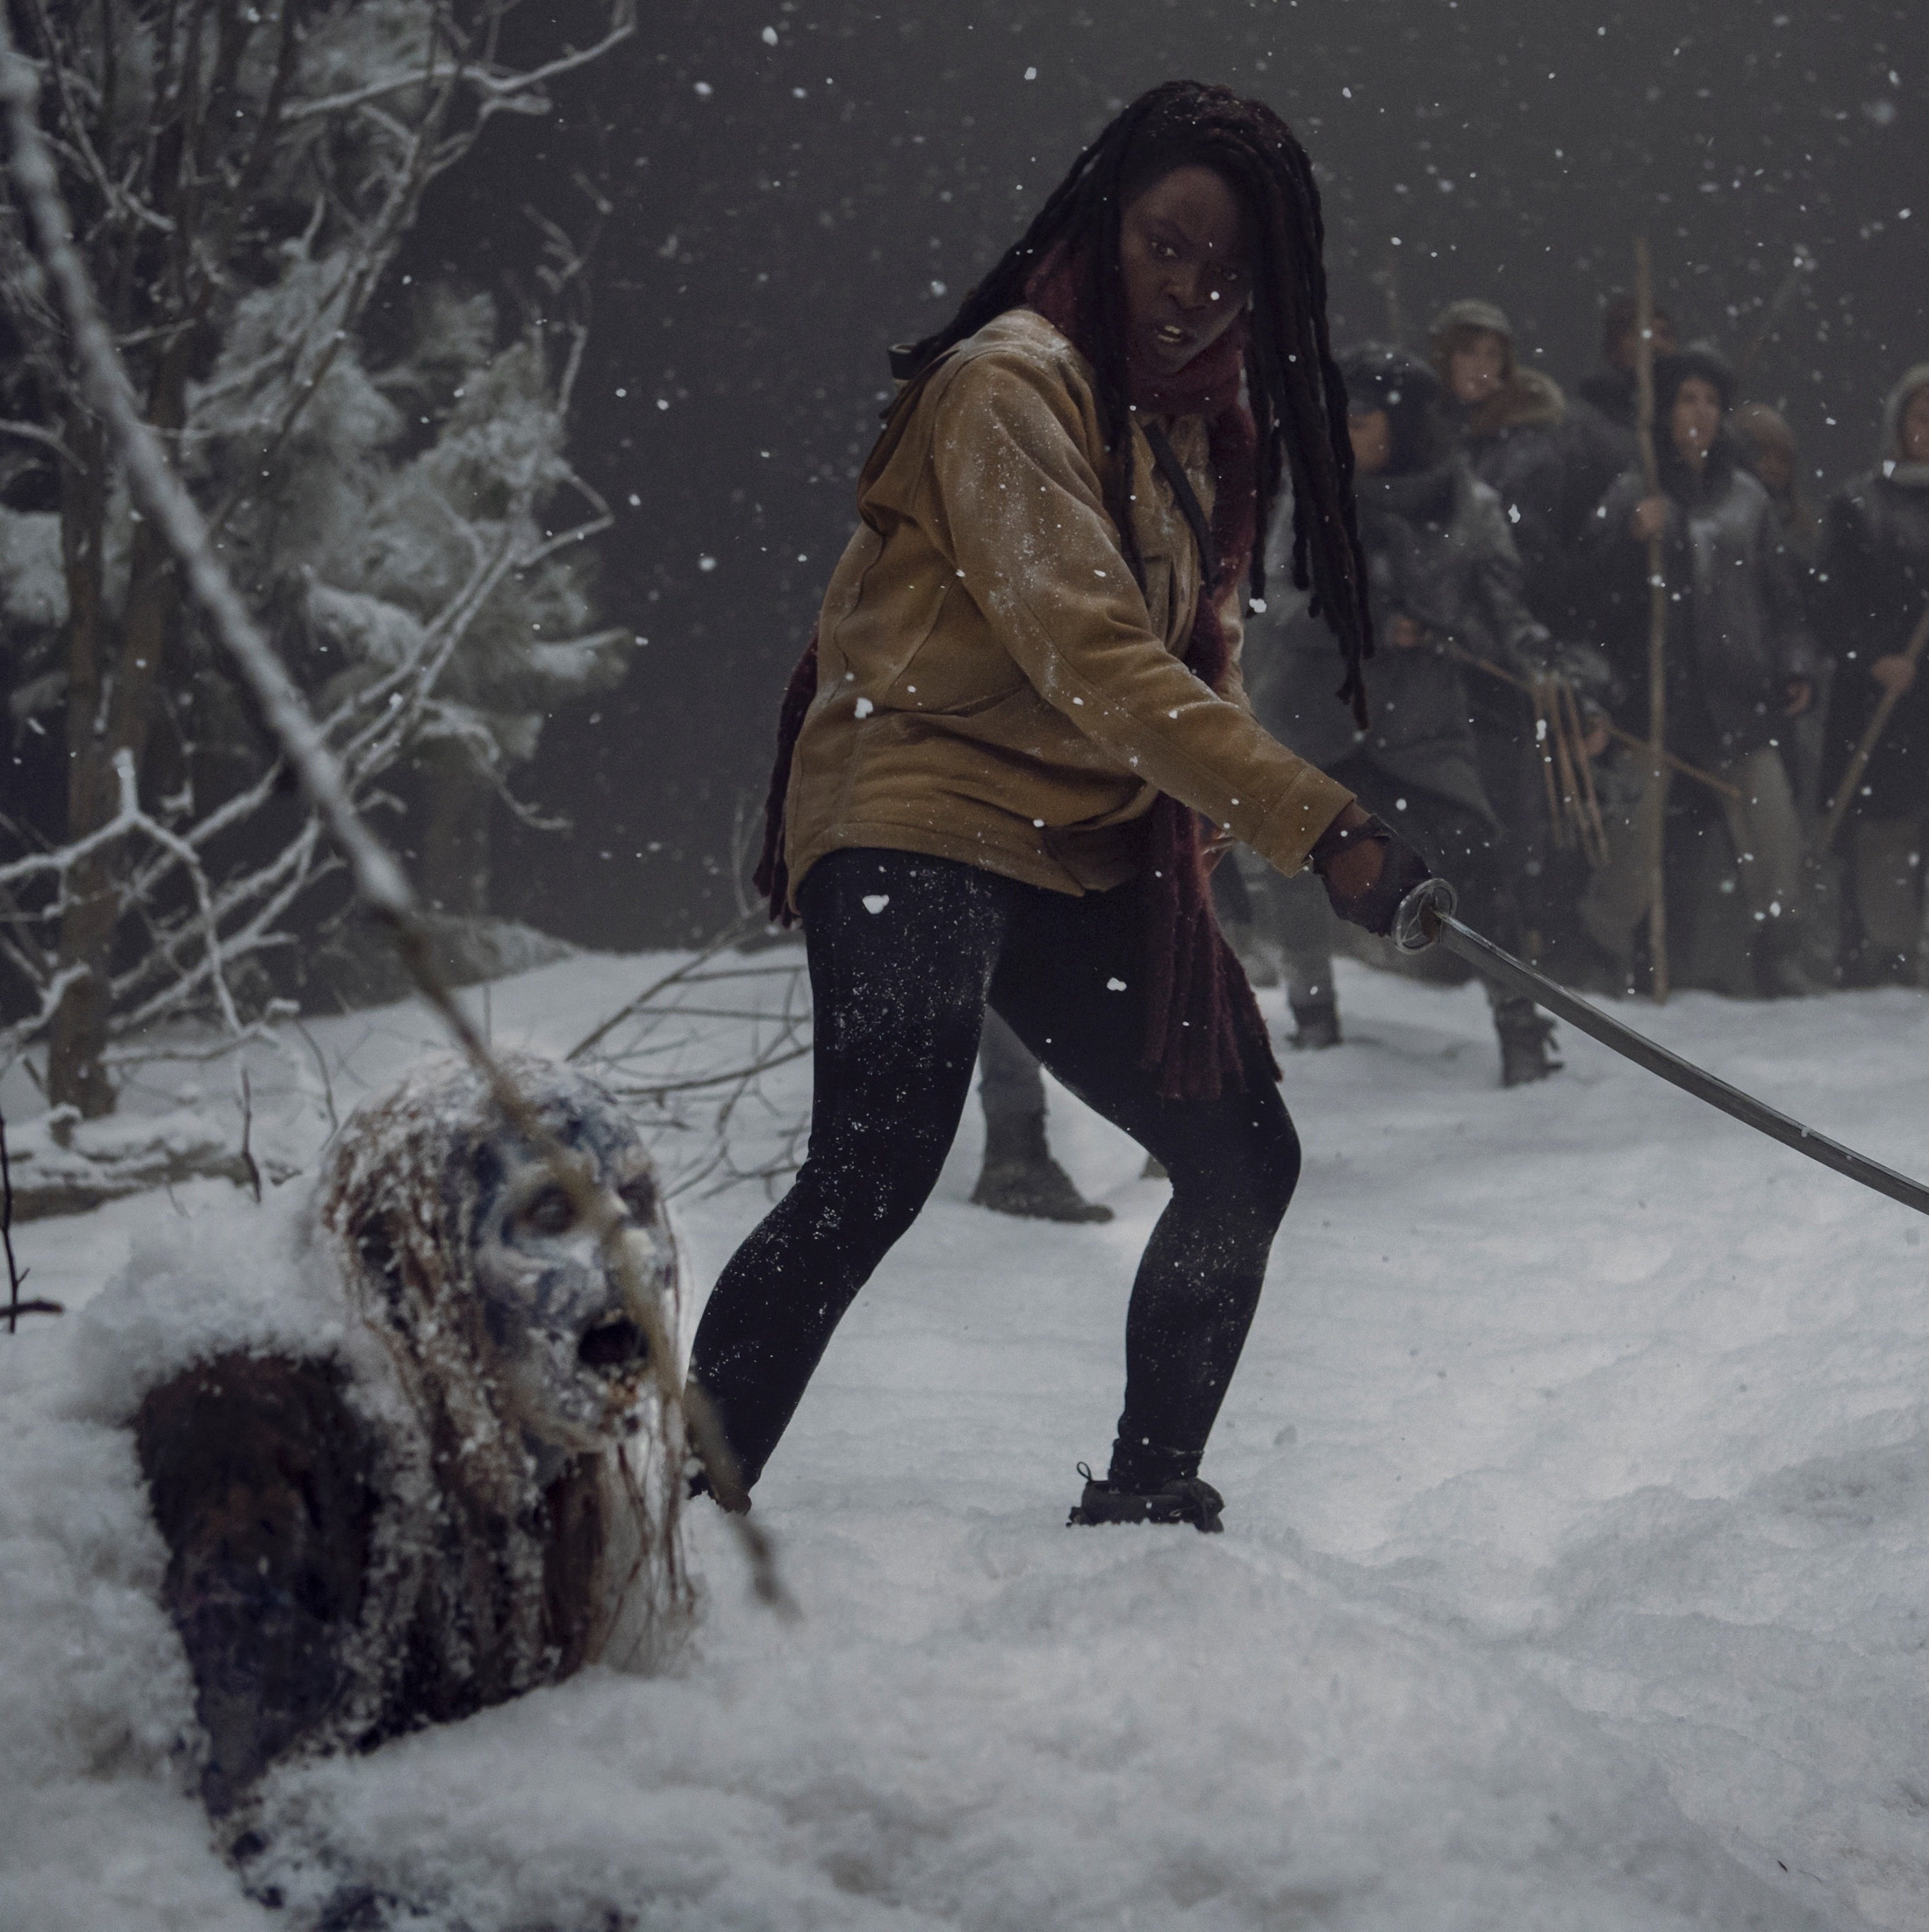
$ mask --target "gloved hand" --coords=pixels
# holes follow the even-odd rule
[[[1419,853],[1401,840],[1383,820],[1350,804],[1316,844],[1310,855],[1311,866],[1324,884],[1333,909],[1339,916],[1382,937],[1390,934],[1398,906],[1414,888],[1434,875]]]

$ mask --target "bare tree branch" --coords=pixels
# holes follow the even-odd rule
[[[622,1202],[561,1144],[496,1059],[436,968],[431,935],[403,872],[355,808],[340,767],[280,662],[246,610],[209,542],[207,526],[141,414],[82,264],[69,239],[69,224],[34,112],[38,85],[32,68],[16,55],[3,10],[0,11],[0,98],[9,122],[14,182],[29,215],[40,258],[58,296],[90,396],[110,434],[136,500],[166,544],[208,626],[254,698],[314,808],[346,856],[359,896],[390,932],[418,988],[488,1084],[494,1100],[544,1163],[596,1240],[648,1342],[650,1368],[665,1405],[680,1416],[716,1494],[732,1512],[760,1594],[774,1605],[788,1603],[767,1539],[747,1516],[748,1497],[727,1441],[701,1391],[682,1382],[664,1309],[638,1266]]]

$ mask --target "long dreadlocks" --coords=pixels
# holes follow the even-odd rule
[[[1211,166],[1232,185],[1247,214],[1252,251],[1252,313],[1245,358],[1247,394],[1257,430],[1257,530],[1267,530],[1280,488],[1289,478],[1294,502],[1292,579],[1336,634],[1346,672],[1340,693],[1363,728],[1367,720],[1362,664],[1373,649],[1365,567],[1354,507],[1346,392],[1328,340],[1321,201],[1310,159],[1286,123],[1266,105],[1193,81],[1171,81],[1146,92],[1122,111],[1079,156],[1022,238],[970,292],[947,325],[916,344],[898,371],[910,378],[892,410],[908,406],[922,376],[953,346],[1026,298],[1028,284],[1042,264],[1061,250],[1082,266],[1081,334],[1093,364],[1108,448],[1115,452],[1129,432],[1126,318],[1120,246],[1122,210],[1138,191],[1176,167],[1193,163]],[[1129,544],[1130,522],[1124,500],[1129,466],[1114,460],[1106,484],[1114,521]],[[1265,596],[1264,542],[1252,545],[1249,581],[1255,598]]]

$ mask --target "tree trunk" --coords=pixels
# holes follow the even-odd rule
[[[180,616],[179,586],[171,555],[147,524],[134,526],[127,601],[109,682],[111,620],[104,604],[103,575],[109,464],[104,445],[90,427],[85,433],[84,454],[63,482],[62,534],[69,595],[68,737],[69,764],[68,842],[82,840],[112,820],[119,800],[114,760],[123,750],[132,755],[137,783]],[[50,1030],[47,1088],[50,1105],[74,1105],[87,1119],[112,1112],[116,1096],[104,1066],[110,1012],[112,950],[129,854],[113,844],[82,862],[70,873],[61,924],[58,969],[80,972],[65,991]],[[184,399],[180,356],[171,354],[163,363],[152,419],[164,431],[180,427]]]
[[[65,644],[67,664],[68,839],[98,827],[112,811],[111,790],[103,808],[100,749],[104,658],[107,646],[103,581],[106,490],[106,450],[90,413],[76,408],[70,415],[64,431],[77,460],[62,468],[62,542],[69,610]],[[55,1015],[49,1042],[48,1096],[52,1106],[71,1105],[90,1119],[111,1112],[115,1098],[103,1067],[109,990],[104,978],[92,972],[68,985]],[[76,868],[67,880],[58,952],[59,969],[104,958],[112,925],[112,903],[103,866],[92,862]]]

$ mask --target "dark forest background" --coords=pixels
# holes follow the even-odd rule
[[[1788,8],[1740,0],[1108,0],[1084,6],[950,0],[644,0],[638,40],[562,87],[554,116],[505,122],[424,214],[413,262],[533,302],[534,208],[596,241],[594,334],[572,430],[574,460],[620,513],[600,547],[602,611],[640,638],[627,682],[598,706],[556,716],[520,790],[574,820],[567,838],[501,823],[496,909],[601,946],[670,943],[714,929],[736,912],[732,824],[760,817],[776,704],[852,518],[852,485],[886,388],[885,346],[929,328],[1018,232],[1082,144],[1133,93],[1173,74],[1220,81],[1268,99],[1291,121],[1323,171],[1336,338],[1387,334],[1396,312],[1412,346],[1441,302],[1478,292],[1508,308],[1527,356],[1568,386],[1594,364],[1602,294],[1630,281],[1631,236],[1649,236],[1660,293],[1682,328],[1740,355],[1771,320],[1748,387],[1790,416],[1814,486],[1828,488],[1870,461],[1882,397],[1904,364],[1929,355],[1929,10],[1916,0]],[[575,31],[568,8],[530,6],[521,22],[534,44]]]

